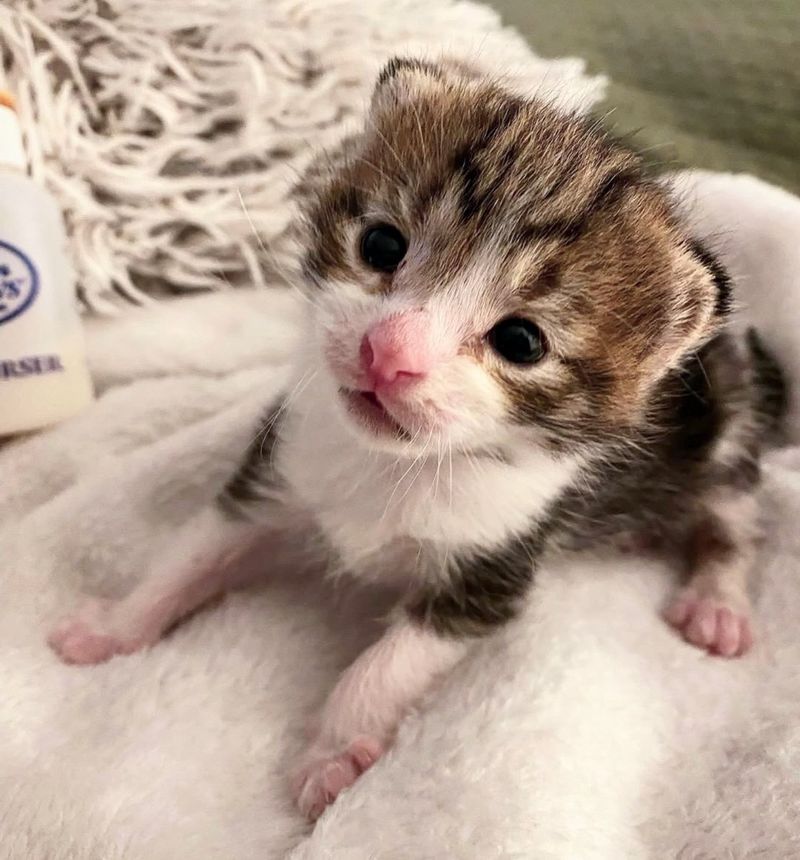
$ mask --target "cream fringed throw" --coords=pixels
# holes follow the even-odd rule
[[[56,192],[68,218],[81,293],[91,309],[107,311],[115,293],[140,303],[145,295],[273,281],[290,264],[293,252],[286,237],[293,183],[315,149],[332,144],[361,117],[377,70],[389,56],[401,52],[476,56],[527,91],[535,91],[575,108],[597,100],[603,81],[582,77],[582,61],[544,61],[534,57],[517,33],[502,26],[493,10],[463,0],[66,0],[4,0],[0,7],[0,44],[29,138],[34,171]],[[252,233],[253,219],[267,253]]]

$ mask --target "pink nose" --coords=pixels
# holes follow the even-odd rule
[[[412,378],[425,376],[433,365],[433,353],[431,343],[429,322],[424,312],[414,310],[386,318],[371,328],[363,338],[360,349],[360,356],[362,369],[373,387],[387,387]]]

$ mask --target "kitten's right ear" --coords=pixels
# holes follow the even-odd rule
[[[384,66],[379,74],[372,98],[371,106],[374,111],[398,106],[414,100],[434,87],[440,87],[444,81],[443,71],[436,63],[414,58],[394,57]]]
[[[448,57],[438,61],[407,57],[395,57],[388,61],[379,74],[372,98],[372,109],[377,110],[399,106],[436,91],[442,91],[455,84],[481,77],[479,70],[460,60]]]
[[[443,74],[443,68],[431,61],[408,57],[394,57],[387,62],[378,75],[376,90],[391,84],[406,82],[410,79],[429,78],[440,80]]]

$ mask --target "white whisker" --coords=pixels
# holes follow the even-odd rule
[[[262,435],[261,446],[259,450],[259,456],[263,456],[263,446],[271,430],[286,410],[317,376],[317,370],[312,373],[307,371],[285,399],[270,421],[264,426],[260,432]],[[253,441],[257,440],[259,434],[257,434]]]
[[[415,461],[420,463],[419,469],[417,471],[413,476],[408,486],[403,494],[398,500],[397,504],[399,505],[406,497],[410,491],[417,479],[424,469],[427,462],[427,451],[434,431],[431,430],[429,437]]]
[[[284,284],[294,291],[305,301],[313,307],[316,306],[313,300],[300,288],[280,262],[278,256],[271,251],[267,246],[264,239],[258,231],[248,210],[243,197],[241,190],[237,188],[237,193],[240,205],[252,232],[266,260],[272,265]]]
[[[384,511],[379,521],[381,523],[383,522],[387,514],[401,483],[416,465],[421,455],[419,454],[413,458],[411,463],[395,484],[386,504]],[[419,434],[419,430],[412,439],[412,443],[415,441]],[[399,461],[399,459],[395,461],[395,466]]]
[[[449,509],[452,513],[453,501],[453,468],[452,445],[449,441],[447,448],[448,449],[449,467]]]

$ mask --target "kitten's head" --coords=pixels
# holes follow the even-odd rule
[[[644,177],[639,158],[584,119],[564,115],[538,101],[522,98],[460,65],[394,59],[380,74],[366,126],[320,186],[308,208],[306,273],[312,300],[319,362],[337,396],[345,420],[370,444],[416,453],[425,446],[447,444],[466,450],[501,447],[521,440],[557,451],[623,435],[646,420],[649,398],[661,377],[712,334],[723,303],[711,271],[686,239],[663,191]]]

